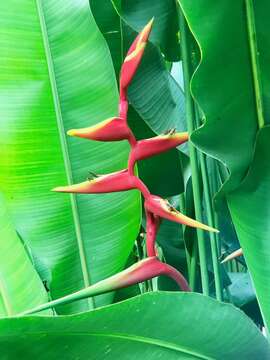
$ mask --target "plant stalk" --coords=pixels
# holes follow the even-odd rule
[[[261,128],[264,126],[264,119],[262,89],[260,73],[259,61],[258,54],[259,54],[257,46],[256,31],[253,0],[245,0],[246,6],[247,25],[248,35],[248,39],[250,51],[253,79],[254,88],[256,105],[257,113],[258,127]]]
[[[189,135],[195,130],[195,111],[192,97],[190,91],[191,69],[188,41],[188,30],[182,10],[180,8],[179,15],[179,21],[181,38],[180,42],[183,65],[184,87],[185,91],[186,107],[187,124]],[[197,152],[195,148],[191,142],[189,142],[190,159],[192,176],[192,182],[194,197],[195,214],[198,221],[202,222],[201,195],[199,184],[199,174]],[[206,255],[205,237],[202,230],[197,229],[198,245],[200,263],[201,273],[202,289],[204,295],[209,295],[209,282]]]
[[[181,227],[182,231],[182,235],[184,243],[186,259],[188,274],[189,276],[190,274],[190,255],[187,249],[184,239],[184,233],[185,227],[183,224]],[[181,213],[186,214],[185,198],[185,194],[183,193],[181,193],[179,197],[179,205],[180,211]]]
[[[206,161],[206,157],[204,153],[200,153],[200,160],[202,176],[203,185],[205,202],[206,206],[207,217],[209,225],[213,227],[215,226],[213,211],[212,206],[212,200],[211,202],[212,197],[210,191],[209,179],[207,170]],[[222,301],[222,287],[220,275],[220,266],[218,253],[217,238],[218,234],[210,233],[209,232],[211,250],[213,266],[216,295],[217,300]]]

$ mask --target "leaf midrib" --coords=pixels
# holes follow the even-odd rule
[[[52,94],[58,130],[59,132],[60,141],[66,175],[68,184],[73,184],[72,170],[71,165],[65,133],[62,114],[61,106],[59,98],[55,75],[53,62],[50,47],[47,30],[45,18],[42,5],[41,0],[36,0],[36,5],[40,23],[41,31],[47,63],[48,71]],[[79,253],[84,284],[86,288],[91,284],[89,271],[88,270],[85,251],[82,236],[79,214],[77,202],[75,194],[70,194],[71,207]],[[91,310],[95,307],[93,298],[89,298],[87,301]]]
[[[198,359],[209,360],[215,360],[215,359],[206,355],[193,351],[188,348],[181,346],[176,345],[176,344],[158,339],[135,335],[131,335],[126,333],[106,333],[74,332],[70,331],[67,333],[59,331],[51,331],[49,332],[43,331],[39,332],[27,332],[27,336],[50,335],[54,335],[77,336],[81,336],[102,337],[106,337],[125,340],[137,342],[155,346],[174,351],[184,354],[192,355]],[[6,335],[6,334],[2,337],[10,337],[14,335]]]
[[[4,308],[5,311],[7,316],[11,316],[13,312],[12,313],[12,309],[11,302],[9,300],[4,282],[2,279],[1,273],[0,275],[0,297],[1,297]]]

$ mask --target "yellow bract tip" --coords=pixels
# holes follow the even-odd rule
[[[76,132],[76,130],[74,129],[69,130],[67,131],[67,135],[71,136],[75,136]]]
[[[50,190],[53,192],[57,192],[61,191],[62,187],[56,187]]]
[[[216,233],[219,233],[220,231],[214,228],[204,224],[200,223],[198,223],[197,226],[194,227],[196,227],[203,230]],[[187,225],[189,225],[188,223]]]

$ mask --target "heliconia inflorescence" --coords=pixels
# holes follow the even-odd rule
[[[112,277],[94,285],[89,288],[96,288],[101,284],[109,286],[106,291],[114,290],[118,287],[122,287],[149,279],[162,274],[173,278],[183,290],[188,291],[189,288],[183,276],[175,269],[170,266],[159,261],[156,257],[155,241],[159,225],[162,219],[165,219],[197,228],[209,231],[217,232],[217,230],[190,218],[179,212],[166,200],[158,196],[151,194],[145,184],[136,176],[134,168],[137,161],[159,154],[180,145],[188,140],[188,132],[179,133],[174,129],[169,131],[165,134],[148,139],[137,141],[127,122],[128,105],[127,96],[127,89],[139,66],[147,42],[151,31],[153,18],[135,39],[128,52],[121,69],[119,87],[120,85],[119,112],[118,116],[110,118],[90,127],[81,129],[73,129],[68,131],[68,135],[81,137],[87,139],[99,141],[114,141],[127,140],[131,148],[127,169],[109,174],[105,175],[98,175],[93,178],[78,184],[58,187],[52,190],[60,192],[77,193],[104,193],[137,189],[141,192],[145,200],[144,204],[146,213],[146,240],[147,254],[149,258],[118,274]],[[117,286],[115,284],[115,279],[117,279]]]

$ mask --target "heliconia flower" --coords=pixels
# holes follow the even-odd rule
[[[159,261],[156,257],[150,257],[135,264],[123,271],[115,275],[101,281],[93,285],[69,295],[63,297],[41,305],[26,311],[19,315],[26,315],[42,311],[59,305],[63,305],[68,303],[86,298],[95,296],[133,285],[153,278],[162,275],[170,277],[176,282],[183,291],[190,291],[190,289],[187,282],[182,274],[172,267]]]
[[[162,218],[192,227],[201,229],[206,230],[212,232],[219,232],[218,230],[208,226],[195,220],[188,217],[178,211],[172,206],[170,204],[167,200],[165,200],[158,196],[154,195],[150,195],[145,201],[145,209],[150,212]]]
[[[131,81],[134,76],[137,69],[141,61],[147,41],[149,37],[152,27],[153,21],[153,17],[144,28],[138,35],[130,47],[122,65],[120,77],[120,98],[126,98],[126,90]]]
[[[131,132],[129,128],[125,119],[118,117],[112,117],[101,122],[93,126],[85,128],[68,130],[67,135],[74,136],[93,140],[102,141],[116,141],[128,139],[131,135]]]
[[[182,144],[188,140],[189,136],[187,132],[170,133],[143,140],[138,141],[132,149],[131,154],[129,160],[129,167],[133,168],[136,161],[144,159],[155,155],[169,150],[178,146]]]
[[[227,256],[221,261],[221,263],[225,263],[238,257],[243,256],[243,252],[242,248],[240,248],[238,249]]]
[[[96,193],[105,193],[112,192],[125,191],[130,190],[136,188],[137,178],[130,176],[127,170],[119,171],[104,175],[100,175],[92,179],[85,181],[81,183],[72,185],[56,187],[52,191],[58,192],[75,193],[83,193],[87,194]]]

